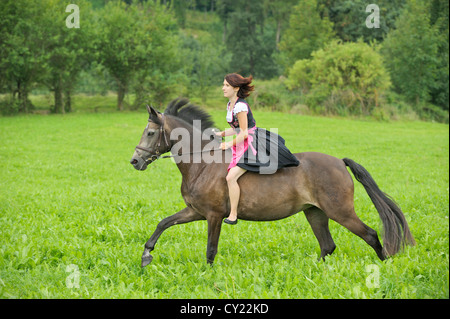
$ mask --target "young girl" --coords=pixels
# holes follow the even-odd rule
[[[226,177],[228,186],[231,210],[229,216],[224,222],[232,225],[237,224],[237,217],[238,205],[240,194],[240,188],[237,182],[240,176],[249,171],[265,174],[273,173],[279,168],[291,166],[298,166],[299,162],[295,156],[288,150],[284,144],[284,139],[274,133],[256,127],[256,122],[248,104],[244,99],[249,96],[255,87],[251,85],[252,77],[245,78],[238,74],[234,73],[225,76],[222,89],[225,97],[229,99],[227,106],[227,121],[231,127],[221,132],[215,133],[219,136],[226,136],[237,135],[232,141],[220,144],[223,150],[232,148],[232,160],[228,168],[228,173]]]

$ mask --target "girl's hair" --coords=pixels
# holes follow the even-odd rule
[[[239,92],[238,90],[237,96],[241,98],[245,98],[249,96],[250,92],[254,90],[254,86],[250,85],[253,79],[254,78],[250,75],[249,77],[245,78],[240,75],[236,73],[232,73],[225,76],[225,80],[233,87],[239,87]]]

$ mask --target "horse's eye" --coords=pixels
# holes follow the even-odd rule
[[[147,136],[150,137],[154,135],[156,133],[153,131],[148,131]]]

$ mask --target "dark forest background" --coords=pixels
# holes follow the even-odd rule
[[[449,98],[449,3],[441,0],[382,0],[372,1],[380,11],[375,11],[368,6],[371,2],[359,0],[205,0],[123,1],[1,0],[0,5],[0,110],[4,115],[46,110],[55,113],[72,112],[87,106],[107,104],[120,111],[144,109],[145,104],[161,105],[178,96],[185,96],[208,107],[220,106],[224,103],[220,90],[224,75],[233,72],[254,77],[257,88],[250,101],[254,107],[310,114],[372,116],[383,120],[411,114],[421,119],[448,122]],[[73,22],[73,11],[65,11],[70,2],[79,7],[79,28],[68,28],[66,21]]]

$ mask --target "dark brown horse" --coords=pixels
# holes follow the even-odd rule
[[[321,259],[332,253],[336,247],[329,230],[328,223],[330,218],[340,224],[362,239],[374,249],[378,257],[382,260],[397,253],[407,244],[414,245],[415,242],[402,211],[389,196],[382,192],[366,169],[349,158],[340,159],[324,154],[312,152],[294,154],[301,161],[299,166],[279,169],[275,174],[267,175],[248,172],[239,179],[241,191],[238,212],[238,219],[253,221],[270,221],[286,218],[303,210],[319,243],[321,251]],[[142,258],[142,268],[152,261],[151,253],[160,235],[169,227],[198,220],[208,220],[207,263],[213,263],[217,251],[222,221],[230,212],[226,177],[231,151],[219,151],[219,141],[213,141],[206,136],[205,129],[214,126],[209,115],[197,107],[189,104],[187,100],[182,99],[171,102],[163,114],[148,106],[149,120],[130,163],[138,170],[145,170],[150,163],[160,158],[161,154],[171,151],[182,176],[181,194],[187,206],[175,214],[162,220],[146,244]],[[384,229],[383,248],[378,238],[377,232],[363,223],[357,216],[354,209],[354,186],[353,181],[346,167],[349,167],[355,177],[365,188],[380,216]],[[216,161],[206,160],[205,155],[215,156]],[[192,125],[200,122],[200,127]],[[195,149],[195,142],[199,148]]]

